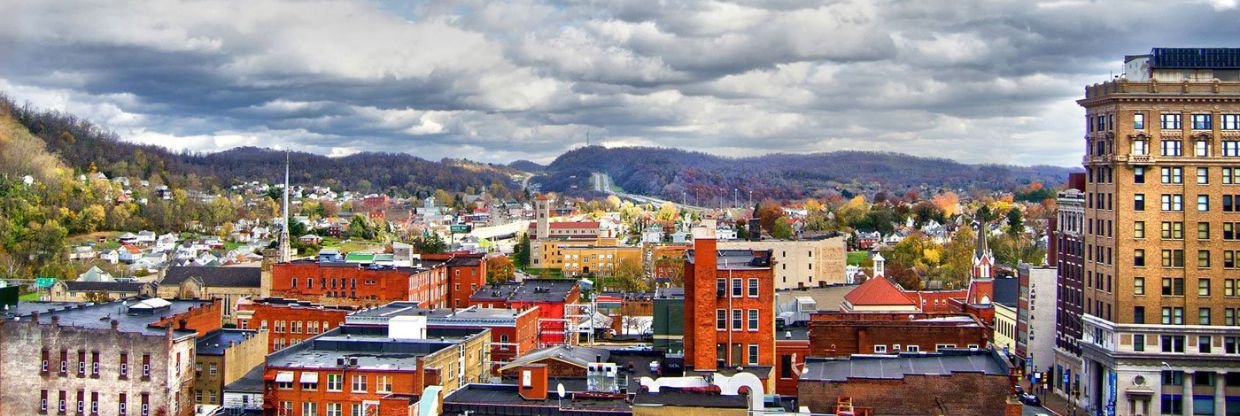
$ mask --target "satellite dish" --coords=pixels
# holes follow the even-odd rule
[[[564,398],[566,393],[565,392],[565,388],[563,384],[562,383],[558,383],[557,388],[557,392],[560,399]]]

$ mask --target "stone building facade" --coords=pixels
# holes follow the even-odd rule
[[[792,241],[774,240],[748,241],[726,241],[718,243],[720,249],[743,249],[768,250],[772,252],[772,259],[776,265],[773,271],[775,288],[782,290],[842,284],[846,283],[845,269],[846,263],[846,242],[843,236],[828,238]]]

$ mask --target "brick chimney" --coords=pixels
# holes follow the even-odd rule
[[[716,291],[717,259],[717,244],[714,234],[695,229],[692,271],[691,279],[686,276],[685,346],[686,364],[697,370],[714,370],[717,366],[715,317],[718,295]]]
[[[519,393],[522,398],[526,400],[546,400],[548,393],[548,374],[546,365],[542,364],[532,364],[519,367],[519,379],[518,381]]]

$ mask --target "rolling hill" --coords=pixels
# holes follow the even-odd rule
[[[615,184],[628,192],[679,201],[684,198],[692,204],[695,199],[704,204],[722,197],[729,201],[737,193],[745,200],[753,191],[753,198],[797,199],[812,196],[888,193],[896,196],[910,190],[922,192],[940,190],[969,191],[1012,191],[1034,182],[1039,182],[1053,186],[1062,183],[1073,169],[1049,166],[969,165],[945,159],[923,158],[903,154],[849,151],[806,154],[777,154],[740,158],[729,158],[675,149],[644,147],[606,148],[593,145],[566,152],[547,166],[545,174],[533,179],[543,190],[570,193],[589,193],[592,188],[588,181],[591,172],[606,172]]]

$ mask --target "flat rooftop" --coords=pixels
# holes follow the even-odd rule
[[[323,334],[267,356],[267,366],[279,368],[338,368],[337,359],[357,359],[357,368],[372,370],[415,370],[416,358],[429,355],[462,342],[481,332],[462,333],[458,332],[444,333],[428,330],[426,339],[400,339],[390,338],[386,327],[341,326]]]
[[[1009,370],[1006,364],[990,350],[978,351],[960,350],[929,354],[908,353],[897,356],[858,355],[847,358],[829,359],[811,358],[807,360],[800,381],[845,382],[849,379],[902,379],[909,375],[949,376],[955,373],[980,373],[988,375],[1009,375]]]
[[[425,316],[429,325],[476,326],[488,327],[497,326],[515,326],[516,318],[527,311],[505,308],[483,308],[477,305],[462,309],[440,308],[433,309],[419,308],[419,302],[394,302],[386,305],[358,311],[347,316],[346,323],[361,325],[377,325],[386,324],[392,317],[403,316]]]
[[[150,335],[164,335],[165,329],[148,327],[162,319],[187,312],[192,308],[208,305],[212,302],[208,300],[165,300],[154,298],[141,301],[131,300],[101,304],[76,304],[51,310],[47,309],[38,311],[40,324],[50,324],[53,316],[58,317],[60,326],[96,329],[110,329],[112,320],[118,321],[118,330],[122,332]],[[160,305],[140,313],[136,305],[141,304]],[[192,330],[174,330],[174,333],[181,335],[191,335],[196,332]],[[32,314],[21,315],[22,320],[29,319]]]
[[[584,414],[632,414],[631,407],[622,397],[613,399],[582,396],[578,397],[571,392],[561,401],[555,391],[549,391],[546,400],[527,400],[521,397],[516,384],[470,384],[443,398],[443,415],[461,415],[467,412],[474,414],[497,414],[493,409],[502,407],[512,411],[511,407],[532,408],[524,414],[539,415]]]
[[[568,295],[578,284],[577,280],[567,279],[529,279],[519,283],[513,282],[488,285],[478,289],[469,300],[474,301],[538,302],[560,302],[565,301]]]
[[[221,329],[209,333],[197,339],[196,344],[197,354],[201,355],[222,356],[231,345],[239,344],[258,333],[254,330],[228,329]]]
[[[770,269],[772,266],[772,252],[768,250],[734,249],[721,249],[716,251],[716,259],[717,269],[722,270],[753,270]],[[696,250],[688,250],[686,253],[686,260],[691,264],[695,264]]]
[[[240,378],[224,387],[224,392],[249,393],[262,393],[264,389],[264,380],[263,378],[266,368],[264,364],[259,364]]]

